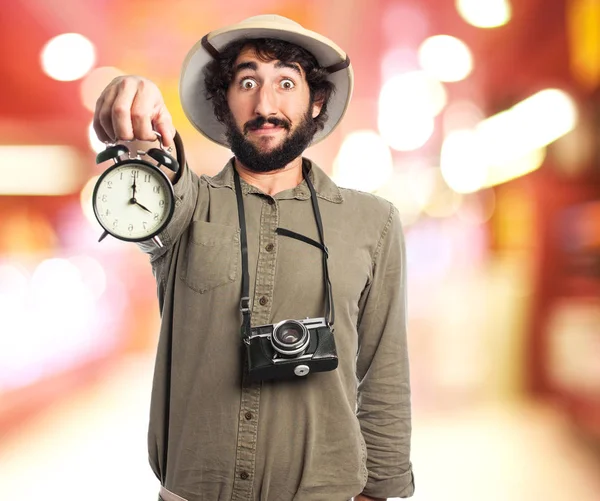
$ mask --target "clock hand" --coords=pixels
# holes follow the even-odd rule
[[[135,204],[142,208],[144,210],[150,213],[152,213],[152,211],[147,208],[143,205],[138,202],[136,201],[138,200],[133,199]]]
[[[136,177],[133,178],[132,191],[133,189],[132,199],[135,200],[136,190]]]

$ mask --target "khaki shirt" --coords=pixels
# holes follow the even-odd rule
[[[217,175],[199,177],[186,167],[175,186],[176,208],[172,221],[160,237],[165,246],[159,249],[149,242],[139,246],[149,254],[157,284],[162,322],[154,376],[149,429],[149,457],[152,468],[162,484],[161,497],[166,501],[345,501],[362,492],[373,497],[411,497],[414,488],[410,459],[411,417],[409,373],[405,324],[406,304],[406,274],[403,235],[397,210],[389,202],[372,195],[337,187],[320,168],[311,163],[311,173],[322,217],[335,309],[335,338],[340,365],[335,371],[310,374],[304,378],[250,384],[242,380],[243,355],[240,328],[241,264],[239,223],[231,162]],[[272,324],[282,320],[324,317],[324,292],[321,250],[301,241],[274,233],[278,226],[320,241],[306,182],[271,197],[241,180],[248,236],[252,325]]]

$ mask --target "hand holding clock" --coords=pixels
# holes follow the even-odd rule
[[[94,117],[94,129],[99,139],[108,143],[159,140],[161,148],[143,148],[136,145],[108,144],[106,149],[98,154],[95,162],[102,164],[109,161],[114,162],[99,177],[94,190],[92,202],[96,217],[104,230],[101,240],[107,234],[126,241],[138,241],[155,240],[158,246],[162,245],[158,236],[167,226],[173,214],[175,203],[174,190],[172,184],[179,168],[177,160],[167,152],[174,144],[175,129],[158,87],[147,79],[135,76],[123,76],[115,79],[105,88],[97,102]],[[144,194],[143,204],[136,198],[141,189]],[[142,210],[133,209],[134,204]],[[134,157],[130,152],[137,152]]]
[[[93,124],[96,134],[101,141],[113,143],[119,141],[156,141],[156,132],[161,135],[163,146],[168,149],[174,147],[174,136],[176,131],[170,114],[166,107],[160,90],[151,80],[138,76],[128,75],[115,78],[104,90],[97,101],[94,116]],[[172,182],[175,176],[173,172],[167,169],[161,169]]]
[[[154,141],[156,137],[154,131],[160,132],[165,148],[174,146],[173,139],[175,132],[171,116],[166,107],[159,88],[151,81],[142,77],[129,75],[115,78],[104,90],[97,101],[94,116],[94,129],[99,139],[104,142],[127,141],[139,140],[144,141]]]

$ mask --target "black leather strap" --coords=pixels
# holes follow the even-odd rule
[[[176,153],[177,161],[179,165],[179,169],[176,172],[175,177],[172,183],[175,184],[178,182],[181,177],[182,173],[184,169],[183,168],[186,164],[186,160],[184,148],[182,140],[178,132],[176,131],[174,138]]]
[[[247,236],[245,220],[245,213],[242,195],[241,183],[236,168],[234,167],[234,176],[235,190],[237,202],[241,244],[242,272],[242,295],[240,301],[240,309],[243,320],[241,330],[242,337],[245,341],[250,338],[251,317],[249,291],[249,276],[248,255]]]
[[[324,246],[318,242],[310,238],[295,232],[282,228],[276,228],[275,232],[279,235],[285,236],[297,239],[318,248],[324,252],[328,255],[328,249]]]
[[[327,320],[330,327],[332,327],[334,323],[335,317],[333,297],[332,287],[329,275],[328,264],[328,253],[324,238],[324,232],[316,193],[309,175],[309,166],[307,161],[303,160],[303,174],[311,194],[311,201],[313,206],[313,210],[322,246],[324,251],[322,256],[323,264],[324,281],[326,300],[326,306],[325,317]]]
[[[328,251],[324,241],[324,231],[316,194],[309,176],[308,162],[303,161],[302,173],[311,193],[311,201],[321,243],[292,231],[280,228],[275,229],[278,234],[301,240],[322,250],[325,297],[325,317],[329,326],[333,326],[335,320],[332,289],[328,267]],[[240,310],[242,314],[242,338],[246,341],[250,338],[251,317],[249,291],[249,275],[247,235],[242,190],[238,172],[234,166],[234,181],[240,230],[242,268],[242,288],[240,304]]]

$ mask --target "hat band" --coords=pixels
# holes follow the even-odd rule
[[[208,34],[201,39],[201,43],[204,49],[215,59],[219,59],[220,55],[219,51],[208,41]],[[350,60],[347,55],[345,60],[344,60],[324,68],[327,72],[331,74],[344,69],[350,66]]]
[[[348,56],[347,55],[345,60],[340,62],[324,68],[327,72],[331,74],[344,69],[348,68],[350,65],[350,60]]]
[[[208,40],[208,34],[201,39],[201,43],[204,48],[214,59],[219,59],[220,55],[218,51]]]

